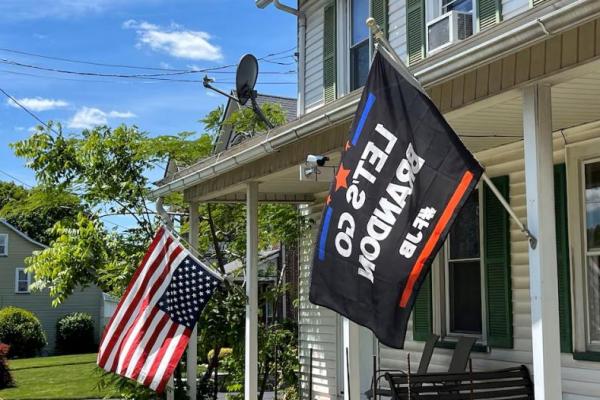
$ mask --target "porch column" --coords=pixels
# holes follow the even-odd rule
[[[245,327],[245,400],[257,400],[257,364],[258,360],[257,341],[258,284],[257,280],[258,246],[258,229],[257,225],[258,211],[258,182],[249,182],[247,185],[247,190],[246,194],[247,198],[247,222],[246,227],[247,231],[246,258],[246,293],[247,297]]]
[[[547,85],[537,84],[525,88],[523,94],[524,149],[527,215],[527,224],[530,231],[538,239],[536,248],[529,247],[529,263],[532,333],[533,371],[536,400],[562,399],[559,327],[558,287],[557,271],[553,166],[551,90]]]
[[[197,387],[197,324],[196,324],[189,339],[189,342],[187,352],[187,374],[188,396],[191,399],[196,399]],[[199,218],[198,202],[190,202],[189,209],[189,242],[192,248],[191,250],[194,255],[198,256],[197,252],[198,240]]]
[[[360,339],[359,325],[344,317],[343,318],[343,355],[342,359],[344,363],[343,368],[344,374],[343,378],[344,384],[344,400],[358,400],[361,398],[360,389],[360,367],[359,363],[360,359]]]

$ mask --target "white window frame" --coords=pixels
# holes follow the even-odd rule
[[[434,317],[439,318],[438,329],[435,329],[435,321],[434,324],[434,331],[438,332],[442,338],[447,338],[452,339],[461,336],[470,336],[478,338],[477,342],[484,345],[487,344],[487,295],[485,283],[485,265],[483,221],[483,187],[480,183],[476,188],[479,202],[479,223],[480,253],[479,259],[480,265],[480,282],[481,302],[482,334],[471,334],[459,332],[451,332],[450,327],[449,271],[450,248],[449,243],[451,239],[450,234],[444,244],[442,253],[443,257],[440,261],[440,268],[433,268],[434,275],[432,283],[438,288],[433,293],[444,293],[438,300],[433,299],[433,303],[438,307],[437,313],[434,305]],[[436,269],[439,273],[435,274]]]
[[[0,256],[8,256],[8,249],[9,235],[7,234],[0,234],[0,237],[3,237],[4,239],[4,252],[2,253],[0,253]]]
[[[600,342],[591,342],[589,331],[589,320],[587,282],[587,236],[585,232],[585,197],[583,193],[585,186],[585,164],[600,161],[600,139],[596,138],[591,140],[567,146],[566,151],[567,189],[569,195],[568,199],[569,239],[571,278],[571,298],[573,306],[573,335],[575,352],[600,352]]]
[[[17,267],[15,270],[15,293],[24,294],[30,293],[29,287],[31,283],[31,274],[27,272],[25,268],[21,267]],[[27,289],[24,291],[19,290],[19,283],[24,281],[19,279],[19,274],[21,271],[25,273],[27,278]]]

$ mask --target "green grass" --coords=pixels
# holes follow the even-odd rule
[[[110,393],[110,389],[101,391],[96,387],[100,375],[95,363],[97,354],[84,354],[82,355],[74,355],[13,360],[8,362],[17,387],[0,390],[0,399],[4,400],[21,399],[78,399],[101,398]]]

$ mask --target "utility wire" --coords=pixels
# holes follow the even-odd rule
[[[2,170],[0,170],[0,173],[5,175],[16,181],[29,188],[33,188],[33,186],[14,176]]]
[[[122,64],[115,64],[90,61],[67,58],[44,55],[35,53],[12,49],[4,48],[0,48],[0,51],[16,54],[52,60],[74,63],[115,68],[120,68],[144,70],[183,73],[194,71],[195,72],[201,72],[216,71],[237,66],[236,64],[232,64],[214,67],[203,68],[199,70],[190,70],[141,66]],[[258,59],[260,61],[274,56],[278,56],[289,52],[295,50],[295,46],[292,48],[269,54]],[[288,58],[293,56],[284,56]]]
[[[4,89],[0,88],[0,92],[26,112],[37,121],[50,130],[56,134],[59,135],[59,133],[46,123],[42,120],[34,113],[22,104],[15,98],[5,91]]]

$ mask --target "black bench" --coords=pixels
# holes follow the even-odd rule
[[[522,366],[498,370],[476,372],[412,374],[387,373],[385,377],[389,384],[393,400],[406,400],[410,399],[419,400],[460,400],[491,399],[530,400],[534,399],[533,385],[527,367]]]

